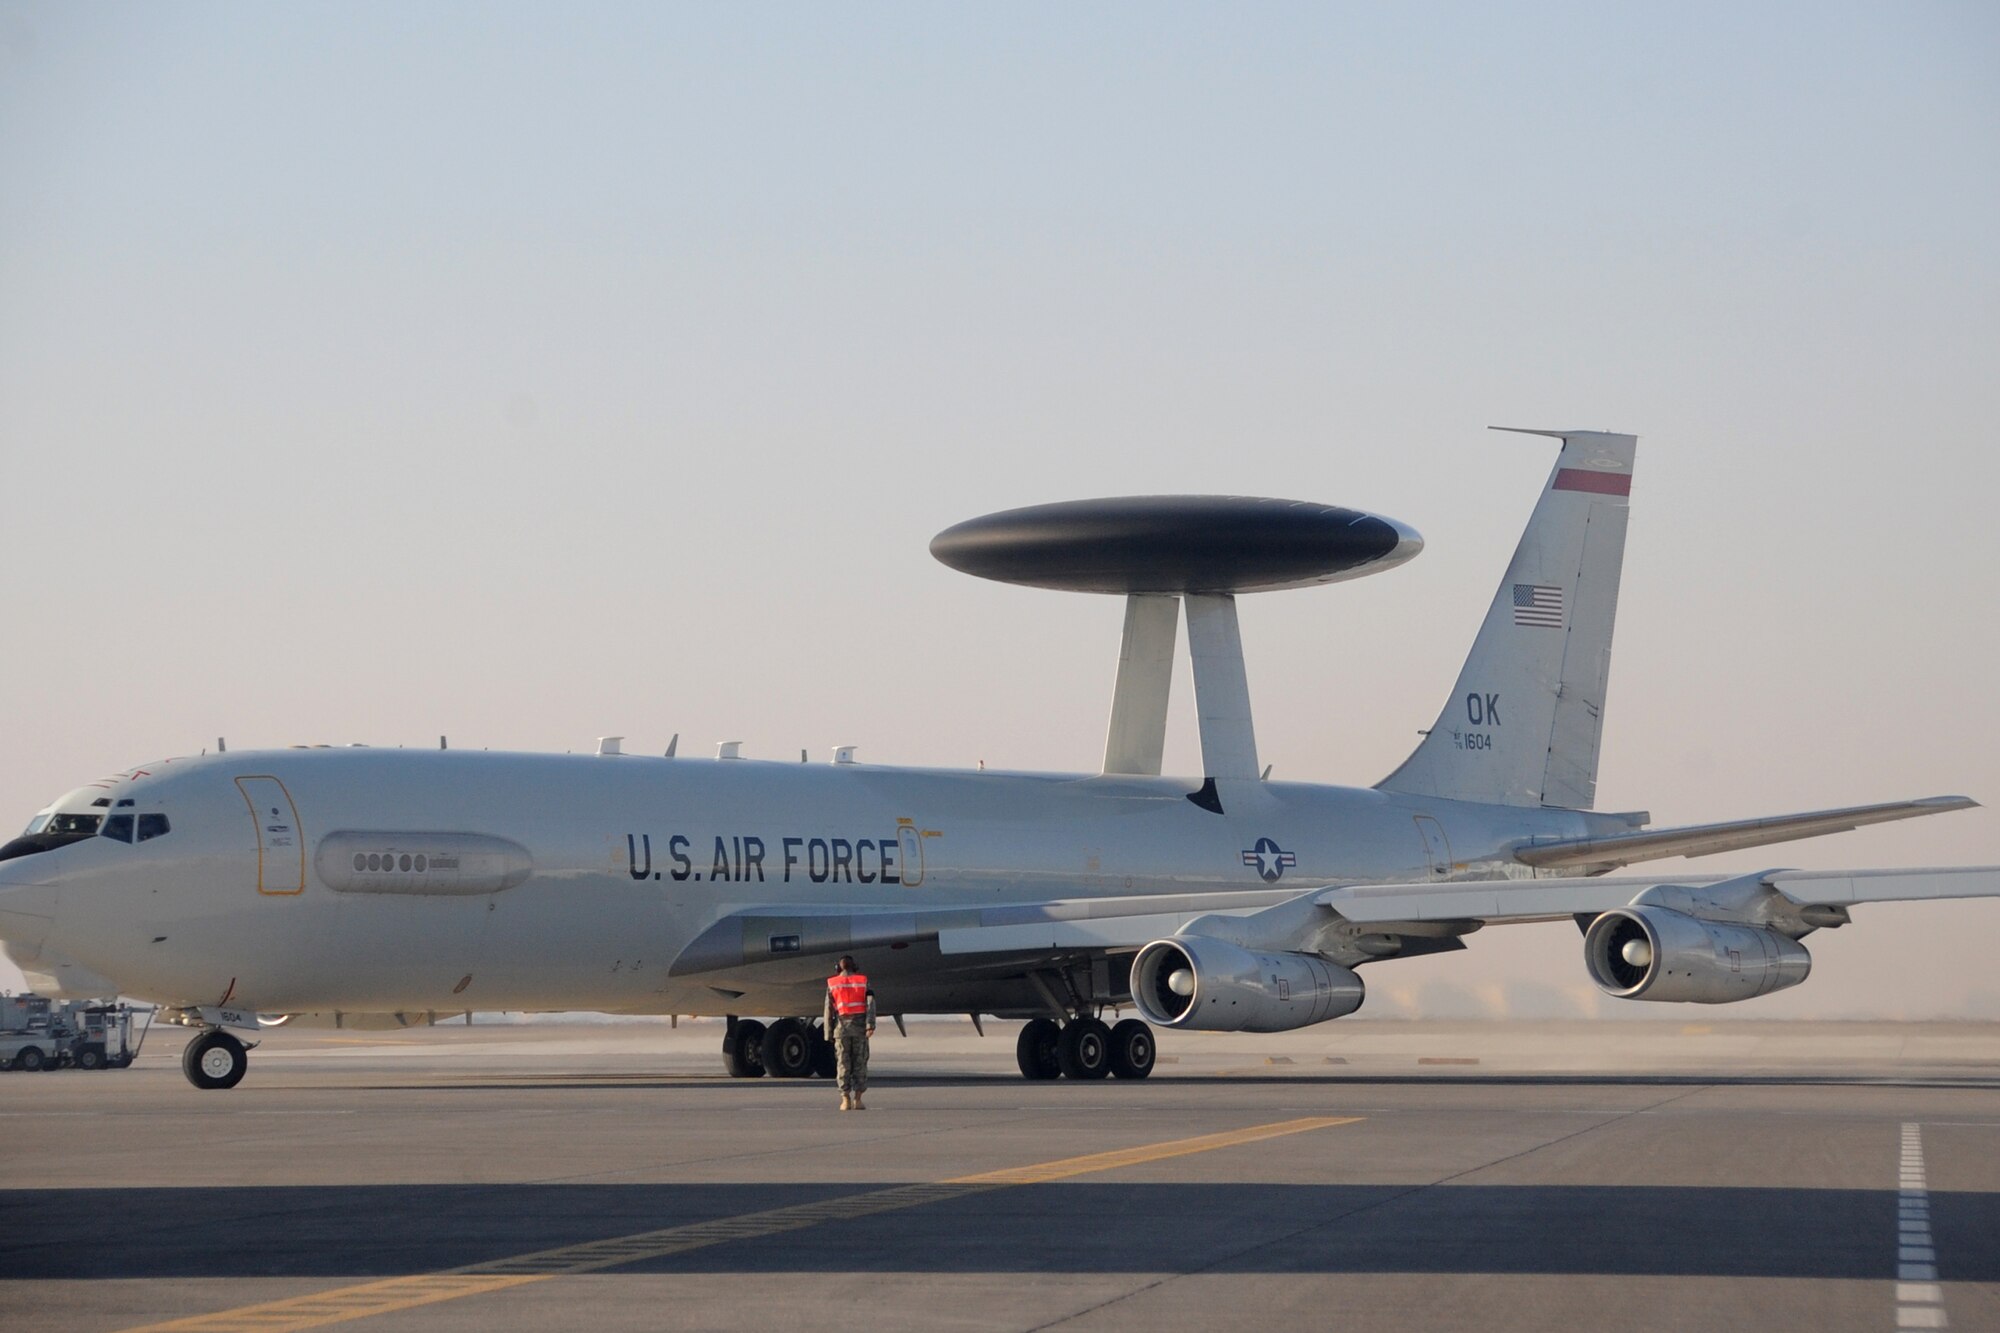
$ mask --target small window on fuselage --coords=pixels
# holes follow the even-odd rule
[[[129,843],[133,841],[133,816],[129,814],[114,814],[105,819],[98,835]]]
[[[137,841],[144,841],[167,834],[170,830],[170,824],[167,815],[160,813],[143,813],[137,817]]]

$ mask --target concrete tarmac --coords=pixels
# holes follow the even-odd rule
[[[720,1024],[486,1025],[382,1033],[285,1029],[270,1033],[237,1090],[197,1093],[178,1070],[179,1032],[156,1032],[131,1070],[0,1075],[0,1323],[9,1329],[118,1329],[183,1319],[182,1328],[608,1329],[793,1327],[850,1320],[867,1329],[1479,1328],[1788,1329],[2000,1328],[2000,1032],[1987,1025],[1695,1023],[1444,1024],[1343,1021],[1286,1036],[1163,1036],[1159,1070],[1144,1083],[1028,1084],[1013,1071],[1013,1024],[920,1023],[878,1034],[868,1112],[842,1114],[827,1083],[720,1078]]]

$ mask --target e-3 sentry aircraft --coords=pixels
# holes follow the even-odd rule
[[[609,740],[587,756],[358,748],[225,752],[150,764],[63,795],[0,850],[0,936],[17,962],[77,993],[119,991],[160,1001],[200,1032],[183,1065],[198,1088],[230,1088],[242,1078],[261,1015],[561,1010],[723,1015],[725,1067],[735,1076],[824,1074],[829,1048],[813,1025],[832,955],[854,953],[889,1013],[1023,1017],[1017,1060],[1027,1078],[1144,1077],[1154,1065],[1154,1029],[1282,1031],[1352,1014],[1363,1002],[1362,965],[1455,949],[1488,923],[1574,919],[1592,981],[1620,999],[1722,1004],[1802,983],[1811,967],[1804,936],[1846,923],[1855,902],[2000,894],[2000,868],[1622,877],[1607,874],[1637,862],[1737,850],[1974,805],[1956,796],[1683,827],[1592,809],[1636,438],[1622,434],[1551,431],[1563,448],[1448,701],[1407,762],[1370,789],[1269,781],[1257,758],[1234,597],[1339,581],[1394,567],[1422,549],[1415,532],[1378,516],[1325,506],[1227,497],[1155,497],[1049,505],[979,518],[942,532],[931,549],[950,566],[987,577],[1126,597],[1124,631],[1102,772],[1083,776],[866,766],[845,748],[824,764],[634,755]],[[1160,774],[1178,626],[1186,615],[1204,773],[1179,779]],[[1128,1003],[1139,1016],[1108,1026],[1099,1015]]]

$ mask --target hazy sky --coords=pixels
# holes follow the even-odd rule
[[[1488,424],[1616,429],[1642,435],[1599,802],[1677,823],[1957,791],[2000,804],[1999,655],[2000,11],[1988,4],[1191,6],[0,5],[0,593],[9,612],[0,647],[0,816],[16,822],[80,780],[170,753],[319,741],[566,749],[622,732],[636,751],[738,738],[763,757],[856,742],[871,761],[1089,769],[1099,760],[1120,618],[1117,601],[983,585],[930,561],[926,541],[956,520],[1015,504],[1128,492],[1213,491],[1290,496],[1379,510],[1418,527],[1430,545],[1414,565],[1354,585],[1249,598],[1242,612],[1262,754],[1283,777],[1369,784],[1396,765],[1441,704],[1553,454],[1550,442],[1485,432]],[[1803,988],[1708,1016],[2000,1015],[2000,903],[1862,908],[1855,928],[1815,936],[1816,975]],[[1468,955],[1370,968],[1371,1014],[1591,1006],[1574,931],[1527,926],[1481,935]],[[2000,862],[2000,815],[1983,810],[1666,869]],[[1195,769],[1192,720],[1181,713],[1168,767]]]

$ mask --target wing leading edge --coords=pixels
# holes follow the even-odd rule
[[[1979,802],[1963,796],[1939,796],[1927,798],[1736,821],[1684,826],[1553,842],[1525,843],[1514,852],[1520,863],[1542,869],[1572,870],[1584,875],[1600,875],[1631,863],[1671,857],[1695,857],[1848,831],[1868,825],[1979,807]]]
[[[1523,881],[1490,881],[1435,885],[1387,884],[1320,889],[1313,901],[1358,924],[1442,920],[1475,920],[1489,923],[1550,919],[1600,913],[1633,904],[1644,894],[1663,887],[1709,888],[1748,881],[1770,888],[1798,906],[1846,906],[1854,903],[2000,896],[2000,866],[1831,871],[1772,870],[1745,876],[1576,878]]]

